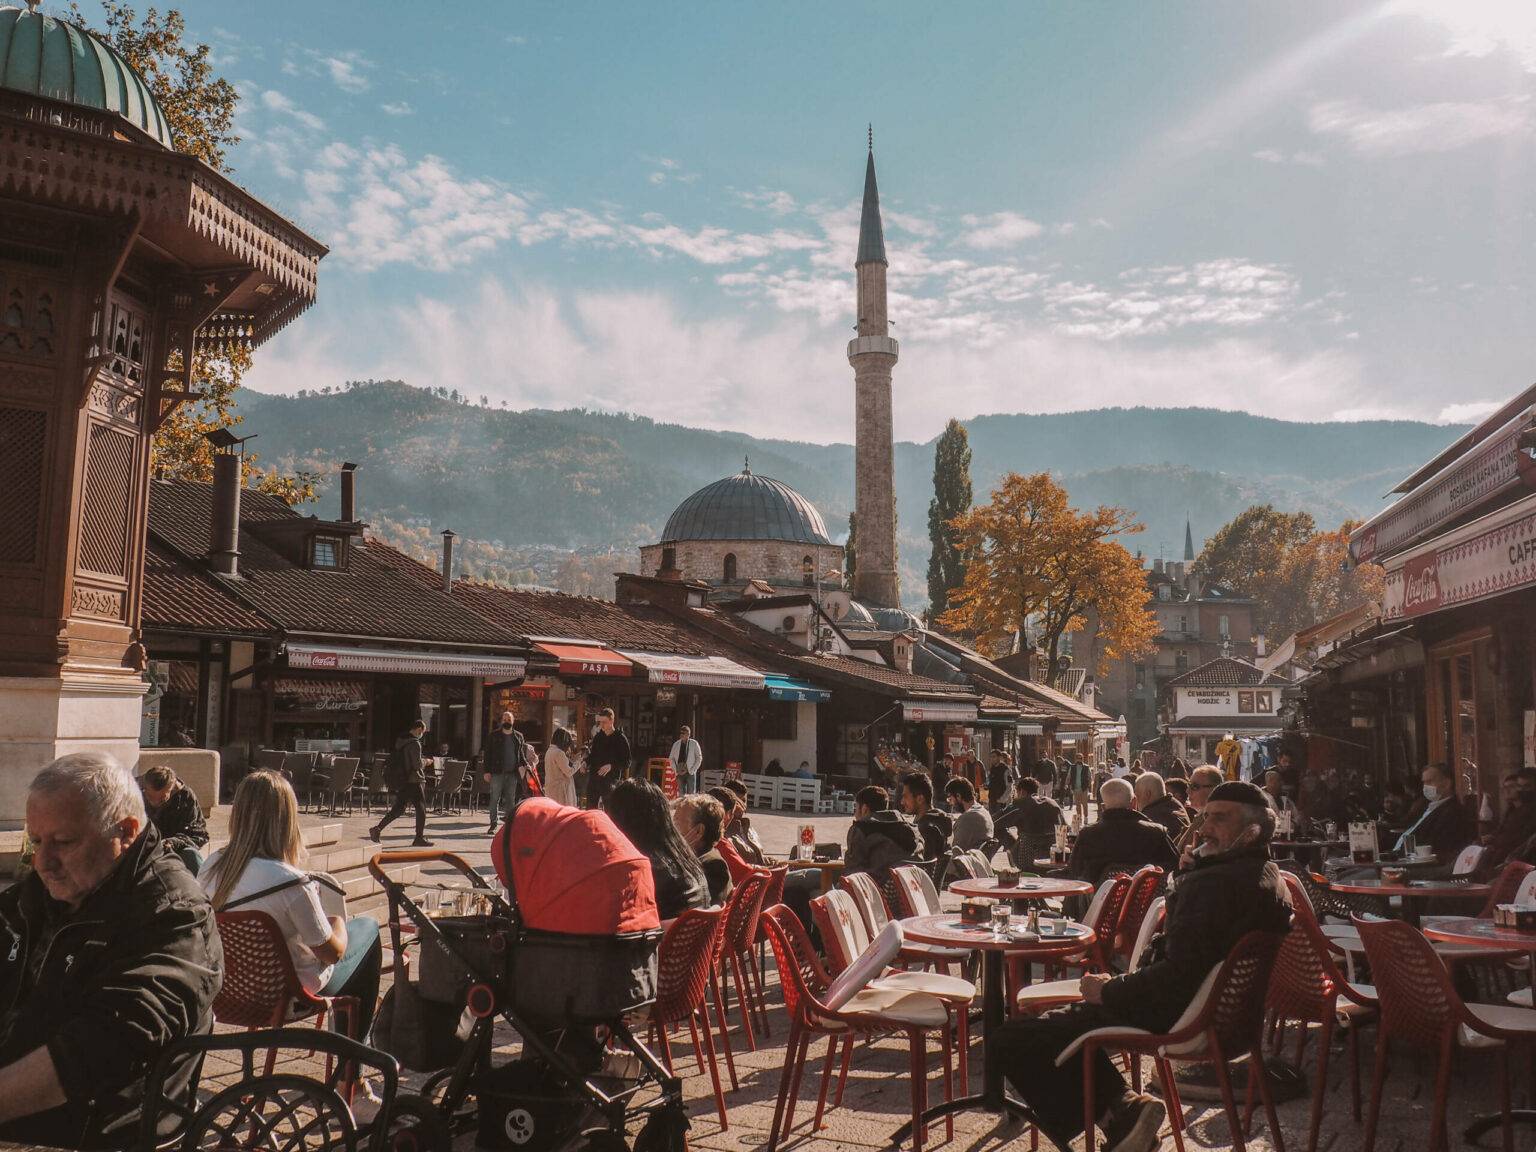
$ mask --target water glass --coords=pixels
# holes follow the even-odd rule
[[[1012,908],[1007,902],[998,901],[992,908],[991,917],[994,934],[1001,938],[1007,935],[1011,924]]]
[[[423,912],[430,917],[437,912],[440,902],[440,891],[433,886],[422,891],[419,902]]]

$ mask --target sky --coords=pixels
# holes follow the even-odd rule
[[[826,442],[852,439],[854,391],[844,349],[855,319],[853,267],[868,124],[873,123],[899,360],[895,373],[897,436],[924,441],[952,417],[1133,405],[1225,407],[1296,420],[1474,420],[1531,382],[1536,283],[1536,5],[1526,0],[1300,0],[1279,4],[995,3],[388,3],[204,0],[181,7],[241,96],[232,177],[328,245],[316,307],[259,351],[249,384],[266,392],[314,389],[371,376],[453,388],[510,408],[587,406],[760,435]]]

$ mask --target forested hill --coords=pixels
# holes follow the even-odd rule
[[[241,392],[238,403],[265,462],[332,473],[344,459],[360,463],[359,498],[365,518],[443,528],[508,548],[628,548],[657,539],[669,513],[683,498],[706,483],[740,470],[748,454],[754,471],[792,484],[820,508],[835,539],[845,534],[852,493],[852,446],[806,444],[683,427],[626,415],[575,410],[504,410],[386,380],[293,397]],[[1052,471],[1080,505],[1111,503],[1133,508],[1148,528],[1132,545],[1152,554],[1181,555],[1186,513],[1192,520],[1197,544],[1244,507],[1259,501],[1312,512],[1323,527],[1374,510],[1395,483],[1459,434],[1460,428],[1411,422],[1297,423],[1213,410],[1135,408],[1048,415],[990,415],[967,421],[974,453],[973,478],[979,500],[1005,471]],[[923,595],[933,444],[897,444],[897,483],[906,591],[915,600]]]

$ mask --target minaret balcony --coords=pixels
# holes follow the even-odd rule
[[[896,358],[899,354],[899,345],[897,340],[888,336],[866,335],[857,337],[849,341],[847,353],[850,360],[860,355],[872,353],[884,354]]]

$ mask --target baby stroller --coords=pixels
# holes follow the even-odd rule
[[[475,1129],[477,1147],[532,1152],[569,1149],[628,1151],[627,1129],[639,1123],[635,1152],[682,1152],[688,1124],[680,1083],[632,1033],[625,1019],[654,1000],[660,929],[649,865],[604,813],[576,810],[538,796],[521,802],[492,842],[492,859],[510,899],[504,899],[462,857],[430,849],[375,854],[369,868],[388,895],[396,980],[375,1021],[372,1042],[410,1068],[431,1073],[419,1095],[403,1094],[395,1103],[392,1148],[402,1152],[446,1152],[454,1135]],[[479,905],[470,915],[430,914],[385,872],[390,864],[440,860],[464,873],[472,886],[466,900]],[[496,1067],[492,1049],[496,1017],[506,1020],[522,1039],[521,1055]],[[411,980],[407,934],[415,928],[416,974]]]

